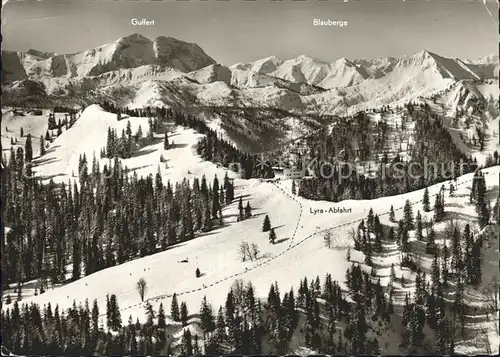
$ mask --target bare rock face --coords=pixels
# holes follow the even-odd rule
[[[163,65],[172,67],[183,72],[191,72],[216,63],[211,57],[210,57],[196,44],[184,42],[171,37],[165,37],[161,36],[156,38],[153,42],[154,52],[157,63]]]
[[[28,78],[28,77],[23,66],[22,60],[18,53],[9,51],[2,51],[2,69],[3,67],[2,76],[2,83],[8,83],[20,80],[24,80]]]

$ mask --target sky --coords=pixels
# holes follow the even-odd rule
[[[9,0],[2,9],[3,50],[24,51],[30,48],[48,52],[71,53],[113,42],[119,38],[134,33],[139,33],[151,39],[160,36],[169,36],[197,44],[219,63],[227,65],[255,60],[273,55],[283,59],[305,55],[327,61],[333,61],[344,56],[349,59],[397,56],[414,53],[425,49],[446,57],[473,59],[498,52],[498,9],[496,0],[458,0],[370,0],[342,2],[344,0],[309,0],[302,2],[287,0],[278,1],[262,0],[251,2],[241,0],[217,1],[213,0],[203,1],[198,0],[184,1],[165,0],[161,1],[142,0],[138,1],[82,0],[26,0],[22,2]],[[313,19],[349,22],[344,28],[313,26]],[[154,20],[154,27],[132,26],[131,18]]]

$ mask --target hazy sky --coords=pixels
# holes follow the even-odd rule
[[[139,33],[151,39],[157,36],[170,36],[199,45],[218,62],[227,65],[238,62],[251,61],[272,55],[285,59],[303,54],[330,62],[343,56],[351,59],[403,55],[426,49],[447,57],[475,58],[498,52],[498,13],[496,0],[488,0],[487,5],[496,20],[491,17],[482,1],[466,0],[369,0],[344,2],[337,0],[296,2],[289,0],[274,2],[267,0],[252,2],[237,0],[222,2],[213,0],[203,1],[198,0],[182,1],[165,0],[158,2],[147,0],[135,1],[29,0],[18,2],[8,0],[2,12],[3,49],[23,52],[29,48],[60,53],[75,52],[115,41],[119,38],[134,33]],[[314,18],[348,21],[347,27],[318,27],[313,25]],[[131,24],[131,18],[144,18],[155,21],[155,27],[138,27]]]

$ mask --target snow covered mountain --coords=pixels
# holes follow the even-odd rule
[[[53,54],[30,50],[25,53],[14,53],[4,52],[2,56],[8,56],[7,67],[16,66],[11,72],[15,74],[12,79],[24,79],[25,75],[31,79],[43,79],[49,77],[64,77],[68,78],[92,76],[97,76],[107,72],[131,68],[135,68],[146,65],[158,65],[170,67],[181,72],[191,72],[215,63],[198,45],[184,42],[171,37],[157,37],[153,41],[139,34],[133,34],[129,36],[123,37],[112,43],[84,51],[71,54]],[[23,68],[24,72],[20,70],[19,65]]]
[[[377,79],[391,74],[396,71],[398,75],[406,71],[432,71],[443,79],[469,79],[473,80],[481,78],[481,72],[474,71],[481,66],[498,66],[498,56],[490,56],[471,62],[465,62],[458,59],[449,59],[433,53],[427,50],[418,53],[398,58],[391,57],[376,59],[359,59],[351,61],[345,58],[330,63],[304,56],[284,61],[273,56],[250,63],[242,63],[231,66],[232,69],[249,73],[255,73],[266,74],[293,82],[303,82],[321,87],[326,89],[351,86],[359,84],[368,79]]]
[[[120,105],[136,107],[153,103],[167,105],[177,102],[182,104],[231,105],[235,104],[270,107],[289,110],[306,110],[340,114],[427,97],[446,90],[455,83],[463,81],[479,84],[491,79],[498,81],[498,56],[489,56],[472,61],[446,58],[426,50],[414,54],[396,58],[364,59],[350,60],[342,58],[330,63],[305,56],[284,60],[272,56],[252,62],[240,63],[229,66],[218,64],[197,45],[188,43],[169,37],[161,37],[151,40],[138,34],[134,34],[96,48],[71,54],[56,54],[30,50],[24,53],[3,52],[4,73],[3,82],[6,102],[36,97],[39,102],[48,102],[52,99],[91,97],[93,102],[104,97],[108,99],[120,93]],[[37,88],[35,95],[25,88]]]

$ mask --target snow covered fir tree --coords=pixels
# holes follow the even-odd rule
[[[377,36],[377,51],[387,56],[375,59],[348,27],[328,30],[333,37],[341,30],[350,48],[311,39],[305,44],[283,39],[284,34],[270,31],[256,44],[235,25],[232,35],[253,52],[236,63],[227,55],[244,56],[244,51],[222,39],[212,26],[229,24],[219,12],[202,32],[212,33],[220,47],[210,46],[200,37],[200,46],[171,37],[162,25],[152,28],[153,39],[137,33],[78,50],[78,40],[48,35],[56,52],[2,50],[2,118],[0,194],[2,209],[1,269],[2,273],[1,327],[2,355],[350,355],[497,355],[499,342],[499,268],[500,196],[498,55],[465,60],[484,53],[484,39],[417,39],[400,44],[389,43],[388,36]],[[203,28],[186,20],[187,13],[195,19],[194,6],[184,12],[164,12],[164,21],[179,23],[179,33]],[[295,58],[268,57],[271,39],[276,53],[297,53]],[[450,45],[439,54],[416,47],[427,43],[438,51],[438,42]],[[400,14],[405,23],[421,18],[418,3],[413,14]],[[86,3],[80,5],[84,23],[92,24]],[[327,62],[311,57],[324,54],[336,59],[344,54],[349,57]],[[306,37],[317,29],[294,25]],[[94,37],[75,26],[71,34]],[[45,36],[47,20],[44,15],[39,32]],[[241,17],[241,26],[251,28],[246,15]],[[5,29],[24,33],[17,23]],[[445,32],[440,21],[430,27]],[[262,19],[262,28],[269,28],[270,20]],[[7,11],[21,5],[6,3]],[[204,51],[214,52],[221,64]],[[381,30],[372,26],[373,37]],[[355,53],[368,53],[358,60]]]

